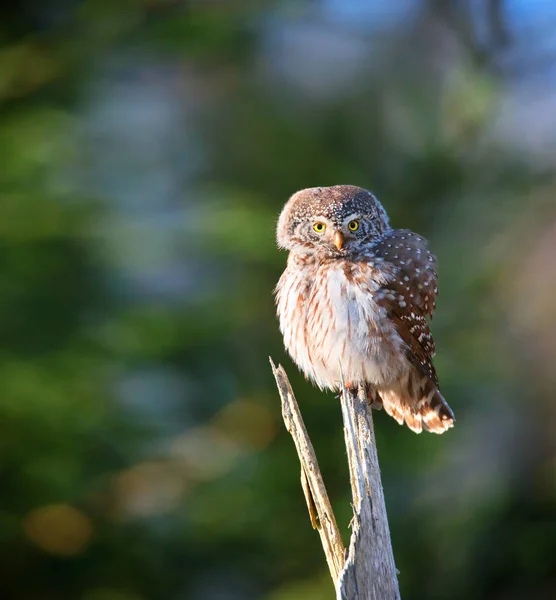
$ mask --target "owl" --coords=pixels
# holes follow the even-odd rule
[[[436,350],[427,319],[433,315],[437,293],[436,260],[423,237],[409,230],[392,229],[383,206],[368,190],[349,185],[304,189],[294,194],[285,205],[278,220],[277,241],[279,247],[289,251],[287,266],[275,289],[278,318],[286,349],[305,376],[322,389],[340,390],[342,379],[350,390],[364,385],[370,405],[383,409],[400,424],[406,424],[412,431],[442,433],[454,425],[454,414],[440,392],[438,378],[432,360]]]

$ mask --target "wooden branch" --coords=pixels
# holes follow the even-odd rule
[[[299,408],[286,373],[281,365],[277,366],[270,360],[282,402],[282,413],[286,427],[292,436],[301,465],[301,480],[312,524],[318,529],[338,600],[400,600],[397,573],[394,562],[378,459],[371,411],[368,406],[364,388],[356,396],[344,387],[341,397],[342,412],[353,500],[352,532],[347,556],[326,490],[315,453],[301,416]]]
[[[338,598],[345,600],[363,599],[376,600],[398,600],[400,596],[388,522],[377,452],[371,409],[367,402],[365,389],[361,387],[357,396],[344,388],[341,397],[342,412],[353,500],[354,517],[352,523],[352,532],[347,560],[336,586]]]
[[[282,402],[282,414],[287,429],[292,436],[301,464],[301,482],[313,527],[318,529],[328,565],[333,581],[337,581],[340,573],[345,563],[345,550],[333,511],[328,496],[313,447],[304,424],[300,411],[288,378],[282,366],[275,367],[271,358],[270,360]]]

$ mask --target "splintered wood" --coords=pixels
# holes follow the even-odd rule
[[[271,359],[273,369],[282,402],[282,414],[287,429],[292,436],[301,464],[301,481],[312,524],[319,532],[326,558],[333,580],[337,580],[345,563],[345,550],[313,447],[305,426],[290,383],[284,369],[280,364],[277,369]]]
[[[351,537],[348,552],[344,547],[314,450],[305,426],[287,374],[281,365],[277,366],[270,360],[282,403],[282,415],[287,429],[292,436],[301,465],[301,482],[312,525],[318,530],[328,565],[335,586],[337,600],[399,600],[400,596],[392,549],[373,426],[372,415],[363,389],[357,396],[344,388],[341,395],[341,402],[354,511]]]

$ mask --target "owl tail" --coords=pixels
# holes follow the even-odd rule
[[[443,433],[454,425],[455,420],[453,412],[436,386],[427,378],[422,387],[410,385],[400,385],[392,389],[381,389],[379,393],[385,411],[401,425],[406,424],[414,433],[419,433],[423,430],[439,434]]]

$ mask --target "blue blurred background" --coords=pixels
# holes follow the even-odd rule
[[[271,291],[286,261],[274,244],[274,222],[289,194],[303,187],[349,183],[372,189],[386,206],[394,226],[412,228],[428,237],[440,263],[440,296],[433,328],[438,350],[437,366],[444,394],[457,414],[457,427],[443,436],[415,435],[380,412],[375,419],[384,484],[403,599],[556,599],[556,3],[537,0],[298,0],[49,0],[8,0],[0,16],[0,596],[14,600],[332,600],[333,592],[317,533],[311,529],[300,487],[297,457],[283,423],[267,356],[284,363],[293,382],[346,540],[351,512],[339,403],[303,381],[285,355],[276,322]]]

